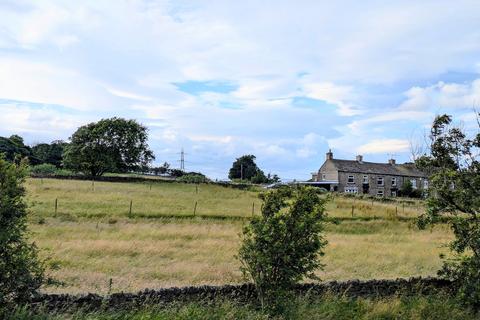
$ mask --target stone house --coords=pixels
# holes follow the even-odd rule
[[[428,184],[427,175],[417,169],[412,163],[396,164],[395,160],[391,159],[386,163],[377,163],[364,161],[362,156],[358,155],[355,160],[348,160],[334,159],[333,154],[330,149],[326,155],[326,159],[318,172],[312,174],[312,183],[324,187],[328,190],[349,193],[368,194],[376,196],[398,196],[398,191],[407,179],[411,182],[414,189],[424,189],[428,188]]]

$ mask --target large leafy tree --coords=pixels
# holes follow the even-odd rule
[[[25,302],[42,285],[44,278],[44,274],[43,263],[38,259],[37,250],[34,244],[29,243],[26,237],[26,224],[27,212],[24,197],[25,192],[23,185],[25,174],[25,164],[22,163],[18,165],[7,161],[0,157],[0,307],[17,303]]]
[[[259,168],[255,162],[256,157],[253,155],[243,155],[235,160],[232,165],[231,169],[229,171],[229,179],[241,179],[250,181],[254,180],[253,182],[257,183],[261,183],[266,182],[267,179],[263,171]]]
[[[459,293],[465,302],[480,310],[480,164],[479,160],[480,142],[480,123],[473,134],[469,136],[461,129],[453,125],[451,116],[444,115],[436,117],[431,129],[431,155],[420,157],[415,163],[430,174],[426,213],[419,220],[420,227],[447,219],[456,238],[449,244],[454,256],[444,260],[444,264],[439,274],[455,281],[458,285]]]
[[[107,171],[112,172],[125,172],[137,169],[146,165],[154,159],[153,152],[150,150],[147,142],[148,136],[147,128],[134,120],[128,120],[121,118],[114,117],[109,119],[103,119],[95,123],[91,123],[81,127],[70,137],[71,143],[65,148],[64,157],[64,165],[68,168],[78,172],[82,172],[93,177],[100,176]]]

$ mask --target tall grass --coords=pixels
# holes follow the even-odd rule
[[[310,298],[300,297],[293,301],[284,315],[280,315],[276,319],[322,319],[326,320],[367,319],[444,320],[461,320],[478,319],[478,315],[462,307],[454,298],[437,295],[417,297],[394,297],[382,299],[370,299],[360,298],[356,299],[332,296],[321,298]],[[218,301],[210,304],[195,302],[167,306],[145,307],[134,310],[122,311],[108,311],[86,312],[79,311],[72,314],[61,313],[59,314],[40,312],[36,314],[25,309],[21,309],[7,319],[14,320],[44,320],[48,319],[103,320],[161,320],[220,319],[244,319],[248,320],[271,319],[255,305],[241,305],[228,301]]]
[[[43,255],[51,257],[52,275],[64,283],[62,287],[48,287],[44,289],[51,292],[91,292],[108,293],[110,278],[113,282],[112,291],[129,291],[170,286],[237,283],[242,281],[238,262],[234,257],[237,252],[242,221],[217,221],[196,219],[182,220],[174,219],[136,220],[126,219],[115,221],[97,222],[91,219],[83,219],[74,222],[48,218],[41,224],[31,224],[32,238],[42,249]],[[441,245],[451,239],[450,231],[442,225],[431,231],[420,231],[405,222],[395,221],[345,221],[338,225],[328,224],[326,237],[329,242],[324,259],[326,269],[318,274],[323,280],[334,280],[407,277],[433,275],[440,266],[439,254],[447,252]]]

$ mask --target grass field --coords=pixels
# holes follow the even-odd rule
[[[199,185],[176,183],[127,183],[95,182],[94,187],[90,181],[80,181],[49,179],[29,179],[26,184],[31,211],[35,217],[55,217],[55,203],[57,199],[57,212],[56,216],[65,219],[72,219],[80,217],[95,218],[113,217],[118,218],[124,217],[137,218],[153,218],[169,216],[192,216],[197,202],[196,214],[201,216],[228,217],[250,217],[253,212],[259,214],[261,202],[258,196],[260,189],[246,190],[238,190],[216,185],[203,184]],[[336,196],[327,205],[327,211],[331,217],[357,217],[394,219],[398,217],[410,218],[418,216],[423,210],[423,205],[417,201],[410,201],[387,203]],[[132,202],[132,214],[130,215],[130,202]]]
[[[200,185],[197,195],[195,185],[164,183],[150,185],[121,183],[96,183],[94,192],[89,181],[46,180],[28,180],[27,187],[32,216],[30,226],[32,237],[41,249],[44,256],[50,257],[51,275],[62,282],[62,286],[44,288],[50,292],[87,292],[132,291],[169,286],[236,283],[242,281],[235,256],[239,243],[239,234],[246,219],[227,219],[232,216],[247,217],[251,215],[253,202],[257,211],[261,204],[255,191],[244,191],[211,185]],[[328,224],[326,236],[329,242],[324,260],[326,269],[317,273],[324,280],[387,278],[434,275],[441,263],[437,255],[448,251],[442,246],[452,238],[447,226],[439,226],[432,230],[420,231],[408,220],[396,218],[413,218],[421,211],[420,203],[409,203],[403,212],[403,203],[384,203],[338,197],[327,204],[329,215],[346,218],[339,224]],[[164,216],[188,215],[194,201],[198,201],[197,214],[209,216],[227,216],[225,220],[196,218],[182,219]],[[132,216],[128,215],[129,199],[134,199]],[[53,213],[55,198],[59,199],[57,216]],[[355,205],[353,221],[351,215],[351,205]],[[372,217],[378,218],[373,220],[363,219]]]
[[[49,179],[29,179],[26,184],[29,203],[34,216],[47,217],[55,216],[55,200],[57,199],[58,208],[57,216],[68,218],[85,217],[91,218],[114,217],[129,217],[130,202],[132,202],[132,217],[142,217],[183,216],[192,215],[197,201],[196,215],[213,216],[251,216],[253,203],[258,213],[261,203],[257,192],[232,189],[216,185],[198,185],[178,183],[127,183],[95,182],[94,187],[90,181],[80,181]]]

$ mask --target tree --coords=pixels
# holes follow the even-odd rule
[[[19,156],[22,158],[31,157],[31,152],[30,148],[23,143],[23,138],[17,135],[12,135],[10,138],[0,137],[0,154],[4,154],[6,161],[14,161],[17,156]],[[35,164],[39,162],[34,160],[33,163]]]
[[[88,124],[79,128],[70,138],[71,142],[65,149],[64,155],[64,166],[77,172],[82,172],[93,177],[100,176],[107,171],[114,172],[124,172],[133,171],[144,166],[153,160],[154,156],[147,143],[148,136],[146,127],[133,120],[127,120],[115,117],[108,119],[103,119],[98,122]]]
[[[246,279],[253,282],[257,291],[262,307],[266,308],[275,312],[282,308],[282,300],[288,296],[293,286],[304,278],[318,279],[313,272],[324,267],[319,261],[319,257],[324,254],[323,249],[327,243],[322,234],[326,215],[324,207],[325,201],[319,197],[317,189],[309,187],[290,188],[285,187],[260,195],[264,202],[260,216],[253,218],[250,223],[243,228],[241,245],[238,256],[241,263],[241,270]]]
[[[161,166],[157,167],[152,167],[152,169],[151,169],[155,175],[163,174],[167,173],[170,167],[170,164],[166,162],[164,162]]]
[[[61,140],[56,140],[49,144],[45,143],[41,143],[36,145],[32,147],[32,156],[38,159],[42,163],[51,164],[59,168],[62,166],[63,154],[64,150],[67,145],[67,143]]]
[[[36,246],[28,242],[25,235],[26,231],[27,214],[26,205],[24,200],[25,190],[23,185],[25,174],[25,163],[18,165],[8,162],[0,158],[0,306],[26,302],[32,294],[38,290],[44,280],[44,272],[43,263],[38,259]]]
[[[416,162],[417,166],[430,174],[426,213],[421,216],[418,222],[420,227],[424,228],[428,225],[447,219],[456,238],[450,244],[450,248],[453,253],[453,258],[444,259],[444,264],[438,275],[454,280],[458,287],[458,292],[463,301],[478,310],[480,309],[480,166],[479,158],[480,142],[480,123],[478,123],[477,133],[469,137],[460,129],[452,125],[452,118],[448,115],[442,115],[435,118],[432,126],[430,136],[430,155],[421,157]]]
[[[228,175],[229,179],[241,179],[251,181],[254,176],[256,181],[260,181],[254,183],[261,183],[265,182],[266,178],[264,172],[258,168],[255,162],[256,157],[253,155],[244,155],[234,161]],[[265,177],[265,179],[262,178]]]

